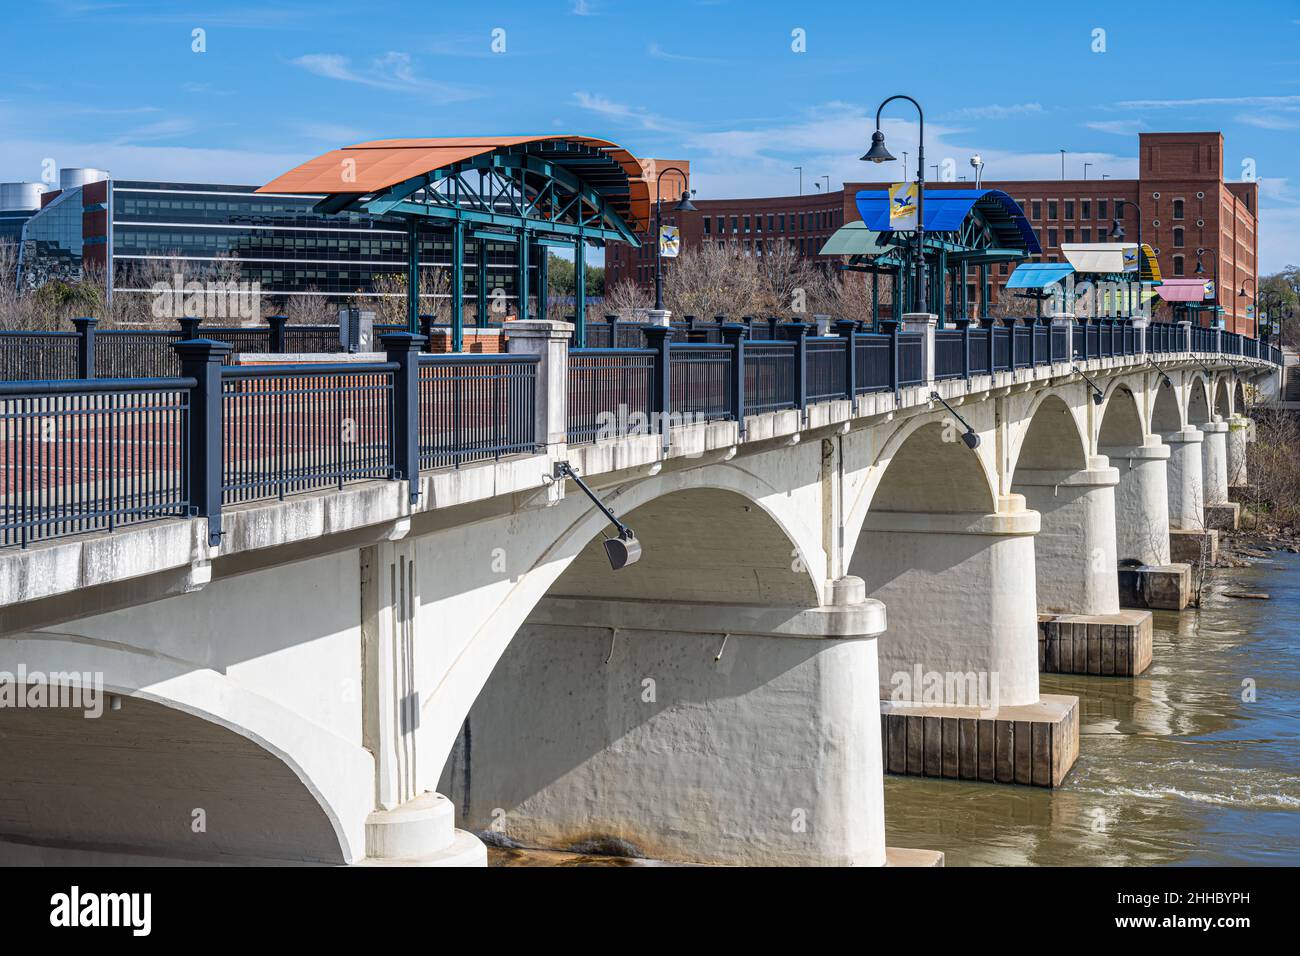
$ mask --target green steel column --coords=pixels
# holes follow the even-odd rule
[[[585,241],[580,235],[575,244],[574,277],[575,311],[575,339],[577,348],[586,348],[585,312],[586,308],[585,273]]]
[[[980,281],[981,295],[980,300],[983,313],[983,317],[991,316],[989,277],[987,263],[980,263]]]
[[[487,240],[479,237],[476,241],[476,322],[481,328],[490,325],[488,314],[487,265]]]
[[[450,293],[451,294],[452,352],[463,352],[464,338],[463,334],[464,326],[463,306],[464,294],[464,223],[460,220],[455,220],[452,227],[452,241],[451,258],[452,272]]]
[[[960,269],[960,289],[959,298],[961,310],[961,317],[965,319],[969,319],[969,304],[967,290],[968,281],[969,263],[963,258]]]
[[[529,319],[528,304],[528,270],[529,259],[528,252],[529,244],[526,230],[520,228],[518,240],[517,277],[516,283],[517,299],[518,305],[516,318],[521,321]]]
[[[895,269],[894,286],[893,317],[895,321],[901,321],[903,310],[903,300],[910,301],[910,294],[909,279],[911,275],[911,269],[904,269],[901,264]]]
[[[418,220],[411,218],[407,222],[407,332],[418,335],[419,329],[419,243]]]
[[[535,246],[534,251],[536,259],[536,294],[538,318],[543,319],[548,319],[548,305],[549,293],[548,284],[549,254],[548,247],[539,244]]]
[[[946,250],[940,248],[939,261],[936,268],[937,275],[938,297],[936,313],[938,318],[938,328],[945,328],[945,301],[947,297],[948,282],[950,274],[947,264],[947,255]]]

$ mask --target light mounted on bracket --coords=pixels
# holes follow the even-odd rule
[[[1156,363],[1152,360],[1148,358],[1147,363],[1156,369],[1160,374],[1164,384],[1168,387],[1172,387],[1172,381],[1166,372]]]
[[[1091,388],[1093,393],[1092,398],[1094,405],[1100,406],[1104,401],[1104,391],[1076,365],[1072,363],[1072,370],[1081,376],[1084,380]]]
[[[568,461],[560,461],[555,463],[552,477],[557,480],[569,478],[581,489],[618,530],[618,536],[614,538],[606,538],[603,543],[611,568],[616,571],[638,561],[642,552],[640,543],[633,531],[619,520],[611,509],[603,503],[578,475]]]
[[[972,450],[977,448],[980,443],[980,437],[970,425],[936,392],[932,392],[929,397],[931,401],[937,401],[944,406],[947,411],[963,425],[966,430],[962,436],[962,441]]]

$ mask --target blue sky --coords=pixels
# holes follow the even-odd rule
[[[770,2],[766,0],[531,0],[472,4],[351,2],[191,4],[97,0],[36,0],[0,36],[0,180],[40,179],[43,162],[108,167],[117,177],[260,183],[315,154],[346,143],[391,136],[572,132],[611,138],[641,155],[690,159],[700,198],[796,193],[796,165],[803,165],[805,192],[824,174],[833,185],[882,173],[861,163],[879,100],[898,91],[917,97],[926,109],[927,164],[953,159],[963,175],[972,152],[983,154],[988,179],[1060,176],[1060,148],[1066,148],[1068,176],[1135,173],[1138,130],[1223,130],[1226,178],[1238,180],[1249,161],[1262,185],[1261,266],[1267,271],[1300,261],[1300,5],[1292,2],[952,3]],[[887,113],[890,150],[915,152],[916,119],[898,103]],[[194,52],[193,30],[204,30],[205,52]]]

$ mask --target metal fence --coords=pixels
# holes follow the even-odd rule
[[[729,414],[733,347],[723,344],[689,343],[669,346],[671,403],[664,411],[691,420],[714,420],[727,418]]]
[[[796,355],[796,344],[791,342],[756,342],[745,344],[745,373],[744,399],[746,411],[752,413],[766,412],[795,407],[798,403],[795,361]]]
[[[418,447],[419,469],[434,469],[535,451],[538,446],[536,399],[537,355],[420,355],[418,373]]]
[[[0,331],[0,382],[32,381],[77,378],[80,335],[74,332],[48,332]]]
[[[569,443],[583,443],[609,437],[622,437],[641,427],[649,428],[651,422],[656,350],[647,349],[571,349],[569,353],[568,376],[568,413],[567,434]]]
[[[0,459],[0,546],[25,545],[50,538],[93,531],[106,531],[137,522],[186,514],[189,503],[181,453],[187,441],[189,398],[195,380],[174,378],[143,380],[74,380],[0,384]]]

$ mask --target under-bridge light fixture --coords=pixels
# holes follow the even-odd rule
[[[1072,369],[1075,373],[1079,374],[1090,387],[1092,391],[1091,397],[1094,405],[1099,406],[1103,404],[1104,400],[1104,391],[1075,364],[1072,364]]]
[[[973,450],[980,446],[980,437],[970,425],[940,396],[938,392],[932,392],[929,397],[931,401],[936,401],[943,405],[953,417],[964,426],[966,430],[962,436],[962,441],[969,448]]]
[[[642,548],[634,532],[620,521],[616,516],[585,483],[579,476],[568,461],[555,462],[552,478],[557,480],[570,479],[581,489],[616,528],[618,533],[616,537],[604,539],[603,545],[612,569],[616,571],[638,561],[642,553]]]
[[[1160,373],[1163,383],[1167,387],[1172,388],[1172,381],[1166,372],[1156,363],[1152,360],[1148,358],[1148,364],[1154,368]]]

